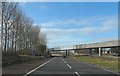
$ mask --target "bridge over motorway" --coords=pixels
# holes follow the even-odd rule
[[[90,56],[92,53],[92,49],[98,49],[99,51],[99,56],[103,55],[102,54],[102,48],[112,48],[117,47],[118,48],[120,46],[119,43],[120,40],[115,40],[113,41],[99,42],[95,43],[85,44],[76,45],[70,46],[66,46],[53,48],[50,50],[55,51],[67,51],[65,52],[72,50],[76,50],[89,49],[90,51]]]

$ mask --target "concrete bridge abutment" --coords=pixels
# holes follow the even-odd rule
[[[103,48],[99,47],[99,56],[102,56],[102,49]]]
[[[91,56],[92,54],[92,49],[89,49],[90,53]]]

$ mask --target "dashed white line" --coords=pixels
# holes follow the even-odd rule
[[[41,67],[53,60],[55,58],[50,59],[50,60],[46,62],[34,69],[24,75],[25,76],[26,76],[30,74]]]
[[[68,64],[67,63],[63,58],[64,64],[65,62],[70,69],[73,68]]]
[[[64,63],[66,63],[66,62],[63,58]]]
[[[68,63],[67,66],[71,69],[72,68]]]
[[[76,76],[80,76],[78,72],[76,72],[74,73],[78,75]]]

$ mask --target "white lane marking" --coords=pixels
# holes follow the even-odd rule
[[[111,72],[116,74],[120,74],[113,71],[106,69],[98,67],[100,69],[102,69],[106,71]]]
[[[25,76],[26,76],[30,74],[41,67],[53,60],[55,58],[50,59],[50,60],[46,62],[34,69],[24,75]]]
[[[68,63],[67,66],[71,69],[72,68]]]
[[[73,68],[68,64],[67,63],[63,58],[64,64],[65,62],[70,69]]]
[[[63,58],[64,63],[66,63],[66,62]]]
[[[74,73],[78,75],[76,76],[80,76],[78,72],[76,72]]]

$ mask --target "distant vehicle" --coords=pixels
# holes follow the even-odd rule
[[[120,54],[113,54],[113,56],[120,56]]]
[[[66,58],[66,56],[63,56],[63,58]]]

